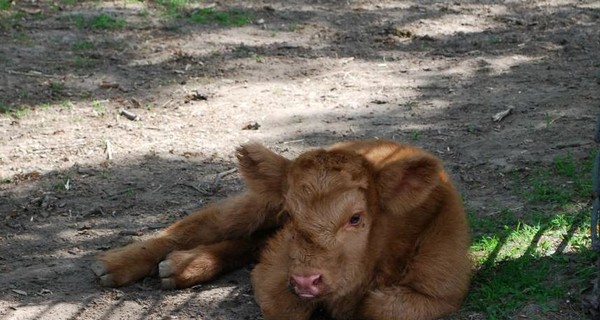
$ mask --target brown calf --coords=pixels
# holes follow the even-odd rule
[[[219,274],[251,262],[260,254],[259,261],[251,275],[256,299],[266,319],[308,319],[315,309],[323,308],[336,319],[434,319],[457,310],[468,288],[470,272],[468,253],[469,242],[468,227],[460,198],[437,157],[414,147],[378,140],[348,142],[304,153],[294,160],[288,160],[257,144],[248,144],[238,149],[239,169],[248,187],[246,192],[202,209],[170,226],[152,239],[109,251],[100,257],[92,267],[104,286],[119,286],[130,283],[150,274],[158,266],[163,288],[181,288],[211,280]]]

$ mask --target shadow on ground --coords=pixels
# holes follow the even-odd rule
[[[524,206],[513,176],[526,177],[538,167],[548,166],[557,155],[568,154],[579,160],[589,156],[599,102],[595,72],[600,68],[600,10],[594,1],[532,2],[461,1],[450,4],[444,1],[358,2],[343,5],[338,1],[242,1],[216,5],[215,11],[239,10],[251,16],[251,22],[240,28],[216,23],[196,24],[187,20],[198,8],[185,9],[174,19],[156,2],[76,2],[16,2],[0,13],[0,99],[2,143],[0,161],[4,182],[0,187],[1,234],[0,281],[2,316],[27,319],[109,319],[125,314],[139,319],[164,317],[223,319],[259,319],[244,269],[212,284],[178,292],[162,292],[153,278],[124,289],[106,290],[97,287],[87,265],[96,253],[145,237],[204,204],[240,190],[241,184],[235,173],[214,184],[215,176],[234,167],[228,155],[241,140],[259,140],[287,156],[344,139],[382,137],[416,144],[434,152],[444,160],[477,218],[497,220],[499,209]],[[551,257],[528,256],[496,264],[494,253],[475,276],[478,293],[504,270],[523,272],[531,265],[557,274],[589,272],[590,256],[559,251]],[[533,315],[522,309],[513,313],[562,319],[581,317],[581,308],[572,300],[546,313],[537,301],[530,302]],[[117,151],[130,150],[131,157],[104,163],[86,158],[109,139]],[[83,141],[97,148],[73,151],[60,166],[41,157],[61,159],[60,148],[36,149],[44,138],[56,145],[72,146]],[[89,21],[103,14],[126,23],[120,28],[96,28]],[[143,121],[121,123],[109,116],[123,108],[133,110]],[[506,230],[493,230],[475,235],[499,238],[498,253],[507,239]],[[501,122],[491,122],[491,115],[510,109],[512,113]],[[467,299],[468,308],[497,312],[477,305],[478,296]],[[260,123],[258,131],[240,131],[249,121]],[[486,315],[468,311],[458,317],[485,319]],[[55,123],[43,117],[48,107],[58,119]],[[578,299],[578,295],[548,298],[558,301]],[[567,287],[577,292],[588,285],[576,283]],[[538,247],[539,236],[528,245]],[[146,150],[148,143],[160,151]],[[546,226],[549,219],[536,221]]]

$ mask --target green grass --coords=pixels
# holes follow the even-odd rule
[[[251,22],[251,17],[250,15],[239,10],[219,10],[212,8],[204,8],[195,10],[190,6],[194,3],[199,3],[202,1],[196,0],[157,0],[156,3],[164,9],[164,14],[172,19],[186,19],[189,21],[200,24],[206,24],[215,23],[224,26],[240,27],[246,25]]]
[[[535,169],[533,175],[525,179],[524,194],[528,201],[536,203],[544,203],[560,205],[564,205],[569,203],[575,198],[582,198],[591,196],[591,180],[590,176],[592,168],[593,154],[583,161],[578,164],[570,154],[554,157],[552,168],[546,169]]]
[[[77,67],[78,68],[90,68],[95,66],[97,62],[96,60],[82,55],[78,55],[74,57],[73,61],[73,65]]]
[[[57,93],[61,93],[65,88],[65,87],[64,83],[54,81],[49,83],[49,87],[52,92]]]
[[[76,40],[71,45],[74,50],[82,51],[86,50],[90,50],[95,48],[95,46],[94,42],[86,40]]]
[[[414,141],[418,141],[420,138],[420,133],[419,131],[413,130],[411,133],[411,139]]]
[[[31,112],[31,110],[25,107],[19,107],[11,110],[10,113],[13,117],[18,118],[22,118],[30,114]]]
[[[409,101],[404,104],[404,108],[408,111],[412,111],[414,109],[418,107],[418,102],[414,101]]]
[[[217,23],[223,26],[235,26],[240,27],[248,24],[251,20],[250,15],[238,10],[221,11],[210,8],[206,8],[194,11],[190,17],[191,21],[201,24],[213,23]]]
[[[97,101],[97,100],[92,102],[92,108],[97,112],[99,116],[105,116],[108,112],[107,108],[104,105],[101,101]]]
[[[71,189],[72,185],[72,184],[70,176],[63,176],[55,183],[54,187],[55,191],[67,191]]]
[[[160,5],[164,7],[166,11],[165,12],[167,15],[176,18],[181,17],[182,13],[188,5],[191,2],[187,0],[157,0],[156,2]]]
[[[64,100],[60,103],[60,107],[64,109],[73,109],[74,105],[70,100]]]
[[[105,13],[102,13],[97,15],[89,17],[85,17],[81,15],[76,15],[72,17],[73,22],[77,28],[82,29],[108,30],[120,29],[126,27],[126,21],[122,19],[115,18]]]
[[[11,109],[8,105],[3,102],[0,101],[0,114],[8,115],[10,113]]]
[[[0,0],[0,10],[8,10],[10,9],[12,5],[12,1],[10,0]]]
[[[523,210],[517,211],[505,208],[496,212],[489,217],[480,217],[469,211],[473,240],[471,249],[472,259],[477,271],[473,278],[472,288],[464,304],[465,309],[486,314],[486,319],[502,319],[517,318],[523,307],[534,304],[539,307],[542,314],[558,310],[563,300],[581,300],[580,294],[597,274],[595,261],[597,254],[591,248],[589,233],[590,218],[589,197],[591,190],[591,173],[593,154],[577,161],[571,154],[557,156],[548,168],[539,168],[527,177],[519,177],[515,184],[526,205]]]

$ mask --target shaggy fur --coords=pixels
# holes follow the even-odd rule
[[[314,310],[322,307],[335,319],[434,319],[457,310],[468,288],[470,272],[468,253],[469,242],[468,227],[460,198],[437,158],[421,149],[388,141],[348,141],[327,148],[309,151],[292,160],[286,159],[257,144],[247,144],[238,149],[239,168],[248,188],[246,192],[202,209],[170,226],[153,239],[109,251],[100,257],[92,267],[104,286],[121,286],[135,281],[150,274],[158,265],[163,288],[182,288],[210,280],[223,272],[243,266],[260,257],[251,277],[255,296],[266,319],[309,319]]]

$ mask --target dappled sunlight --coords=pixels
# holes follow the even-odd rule
[[[69,317],[74,317],[85,307],[77,303],[63,303],[46,303],[34,305],[22,305],[10,311],[6,316],[9,319],[53,319]],[[50,292],[46,294],[52,294]]]
[[[440,157],[462,193],[471,216],[475,270],[472,293],[457,319],[540,318],[581,319],[585,310],[580,306],[581,294],[596,273],[589,237],[588,166],[598,103],[599,2],[594,0],[518,1],[230,1],[211,3],[200,1],[59,1],[5,1],[0,9],[0,163],[0,243],[5,251],[0,258],[0,318],[74,319],[179,317],[188,318],[258,319],[260,311],[253,301],[247,268],[219,281],[182,291],[160,292],[157,278],[151,277],[124,289],[104,290],[96,283],[88,263],[104,250],[155,235],[157,231],[206,204],[241,190],[234,149],[241,143],[257,141],[288,158],[309,148],[349,139],[385,138],[421,146]],[[532,315],[522,310],[532,305],[541,307]],[[120,113],[124,109],[137,116],[133,121]],[[492,116],[509,110],[504,118],[494,121]]]
[[[457,33],[462,33],[467,35],[470,33],[480,33],[491,28],[498,28],[503,26],[499,23],[491,19],[475,17],[468,15],[448,14],[435,19],[421,19],[417,22],[406,26],[408,27],[425,26],[418,28],[421,30],[419,35],[427,35],[433,37],[441,37],[453,35]]]

